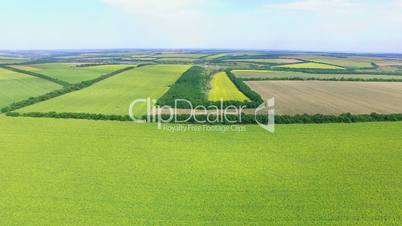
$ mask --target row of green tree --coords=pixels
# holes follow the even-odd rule
[[[310,124],[333,123],[346,123],[369,122],[397,121],[402,121],[402,113],[390,114],[380,114],[376,113],[366,114],[359,114],[359,115],[348,113],[337,115],[330,115],[316,114],[312,115],[308,114],[296,115],[275,115],[275,124]],[[218,120],[217,115],[192,115],[185,114],[181,115],[176,115],[178,121],[182,121],[187,120],[186,123],[196,123],[200,121],[213,121],[209,124],[254,124],[261,123],[265,124],[268,123],[268,115],[252,115],[248,114],[236,115],[228,115],[224,116],[229,120]],[[162,115],[161,118],[163,121],[169,119],[170,115]],[[231,123],[228,121],[236,121],[236,123]]]
[[[346,69],[318,69],[298,68],[285,68],[275,67],[270,70],[276,71],[297,72],[307,73],[312,74],[359,74],[380,75],[401,75],[402,77],[402,72],[382,71],[360,71],[353,69],[348,68]],[[363,69],[358,69],[361,70]]]
[[[7,112],[15,111],[16,110],[30,105],[57,97],[74,91],[80,90],[82,89],[90,86],[97,82],[101,81],[108,78],[126,71],[133,69],[135,67],[129,67],[122,69],[103,75],[92,80],[84,81],[80,83],[72,85],[67,86],[61,89],[53,91],[43,95],[36,97],[31,97],[25,100],[13,103],[6,107],[1,108],[0,110],[2,113]]]
[[[38,73],[24,70],[8,66],[4,65],[0,65],[0,67],[4,68],[5,69],[19,73],[25,74],[43,79],[47,80],[54,83],[61,85],[65,87],[70,86],[71,84],[62,80],[48,76]]]
[[[175,84],[171,86],[167,93],[158,100],[157,104],[161,106],[169,106],[184,109],[188,109],[192,107],[186,102],[174,102],[179,99],[184,99],[189,101],[194,106],[202,105],[206,107],[211,106],[221,106],[225,107],[233,105],[236,106],[244,106],[248,108],[255,108],[263,103],[261,96],[252,90],[240,79],[236,78],[230,70],[225,71],[230,79],[240,91],[244,93],[251,101],[245,101],[245,102],[225,100],[223,103],[219,102],[208,101],[208,89],[210,80],[213,74],[214,74],[218,71],[198,66],[193,66],[178,79]]]
[[[275,116],[275,124],[311,124],[334,123],[346,123],[369,122],[400,121],[402,121],[402,114],[380,114],[376,113],[355,115],[356,114],[346,113],[345,114],[335,115],[325,115],[319,114],[311,115],[307,114],[299,115],[279,115]],[[192,124],[196,124],[201,121],[209,121],[209,124],[224,124],[228,125],[233,124],[254,124],[261,123],[266,124],[268,121],[268,115],[250,115],[242,114],[241,116],[237,115],[226,115],[226,119],[232,121],[236,121],[236,123],[231,123],[225,120],[219,120],[216,115],[193,115],[183,114],[175,117],[180,121],[186,120],[186,123]],[[5,115],[12,117],[26,117],[72,119],[98,120],[121,121],[131,121],[131,118],[127,115],[107,115],[101,114],[79,113],[67,113],[45,112],[17,113],[19,112],[9,112]],[[166,120],[170,118],[170,115],[163,115],[159,118]],[[146,115],[142,118],[146,120]]]
[[[194,105],[201,105],[207,103],[207,89],[211,74],[214,72],[203,67],[197,66],[193,66],[180,77],[161,98],[158,99],[157,104],[161,106],[175,106],[175,100],[180,99],[185,99],[189,101]],[[188,104],[181,102],[177,102],[178,108],[189,108]]]

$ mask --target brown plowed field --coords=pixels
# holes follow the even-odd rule
[[[277,114],[287,114],[291,115],[304,113],[313,114],[319,113],[324,114],[339,114],[348,112],[358,114],[373,113],[371,112],[382,113],[402,113],[402,83],[392,82],[348,82],[326,81],[250,81],[246,83],[257,92],[265,99],[276,97],[276,105],[275,109]]]

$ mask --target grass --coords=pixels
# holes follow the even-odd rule
[[[12,103],[27,99],[27,98],[41,95],[57,89],[61,88],[61,86],[51,82],[31,76],[14,72],[1,68],[0,69],[0,108],[8,105]]]
[[[340,78],[349,79],[402,79],[402,76],[392,75],[386,75],[364,74],[312,74],[300,72],[281,71],[265,70],[233,70],[233,73],[239,78],[249,79],[280,78],[286,79],[287,78],[301,78],[306,79],[310,78],[331,79],[342,79]]]
[[[229,78],[225,72],[220,72],[216,74],[212,77],[211,84],[211,90],[209,91],[208,98],[209,101],[219,101],[222,99],[225,101],[249,101],[249,98],[247,97],[240,91],[238,89]]]
[[[287,68],[304,69],[344,69],[344,68],[332,65],[323,64],[319,63],[297,63],[295,64],[291,64],[276,66],[273,68]]]
[[[371,68],[372,66],[371,62],[375,62],[373,60],[364,58],[356,57],[342,57],[342,58],[326,56],[300,56],[299,58],[312,61],[325,63],[329,64],[338,65],[342,67],[353,68]]]
[[[86,67],[76,67],[77,64],[73,63],[49,63],[47,64],[21,65],[15,67],[20,69],[34,72],[42,74],[62,80],[71,83],[78,83],[80,82],[94,79],[102,75],[110,73],[129,66],[131,65],[106,65]]]
[[[397,225],[401,223],[401,188],[402,160],[399,155],[402,142],[400,135],[402,123],[380,123],[278,126],[276,134],[270,134],[256,126],[247,126],[247,132],[238,133],[200,132],[173,133],[157,129],[155,124],[143,124],[52,119],[8,118],[0,117],[0,165],[1,169],[0,210],[1,222],[5,225],[145,225],[356,225]]]
[[[273,59],[242,59],[226,60],[224,61],[233,62],[240,62],[257,63],[262,63],[279,64],[284,64],[297,63],[302,61],[295,59],[279,58],[275,59],[277,58]]]
[[[146,66],[131,70],[115,76],[95,84],[88,88],[33,105],[19,110],[22,112],[49,112],[53,111],[58,112],[87,113],[99,113],[113,115],[127,115],[130,103],[136,99],[141,98],[153,98],[157,99],[165,93],[170,85],[174,84],[177,79],[192,66],[180,65],[155,65],[153,66]],[[140,105],[135,112],[137,114],[144,114],[146,109],[144,105]]]

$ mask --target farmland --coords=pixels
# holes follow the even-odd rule
[[[115,76],[98,83],[88,88],[75,92],[44,102],[30,106],[21,110],[23,112],[53,112],[92,113],[96,113],[120,115],[127,115],[129,106],[131,102],[138,98],[159,98],[168,90],[168,86],[173,84],[190,66],[182,65],[157,65],[155,66],[146,66],[131,70]],[[139,106],[135,112],[137,114],[141,114],[145,113],[145,106]]]
[[[209,91],[208,98],[209,101],[220,101],[221,99],[225,101],[230,101],[228,100],[244,102],[245,101],[249,101],[248,97],[247,97],[240,91],[238,89],[229,78],[225,72],[220,72],[216,74],[212,77],[211,84],[211,90]]]
[[[332,65],[317,63],[297,63],[295,64],[291,64],[285,65],[275,66],[275,68],[285,68],[302,69],[344,69],[341,67]]]
[[[314,78],[319,79],[378,79],[402,79],[402,76],[397,75],[375,74],[313,74],[300,72],[286,71],[264,70],[234,70],[233,72],[237,77],[248,80],[273,79],[289,79],[293,78],[310,79]]]
[[[365,58],[359,57],[361,58],[353,57],[340,57],[320,56],[300,56],[301,59],[330,64],[337,65],[344,67],[351,68],[371,68],[372,64],[371,63],[375,61],[374,60],[369,58]]]
[[[125,50],[90,50],[7,52],[8,56],[29,61],[21,64],[2,65],[0,72],[0,107],[6,106],[0,116],[0,225],[10,225],[360,225],[401,225],[402,167],[401,151],[402,143],[402,69],[398,64],[402,56],[378,56],[347,54],[218,50]],[[174,106],[176,99],[188,99],[192,104],[207,107],[223,99],[222,106],[243,106],[243,120],[216,126],[191,119],[187,125],[176,122],[159,124],[131,122],[127,115],[130,103],[138,98],[155,98],[156,104]],[[255,112],[270,97],[276,97],[274,105],[266,108],[275,111],[275,132],[265,130],[256,124],[266,123],[270,116],[263,110]],[[179,121],[194,112],[199,120],[214,118],[199,109],[193,111],[184,104],[178,106]],[[139,117],[146,113],[145,105],[138,105],[133,112]],[[15,72],[12,66],[26,71]],[[233,112],[230,118],[237,119]]]
[[[173,133],[156,129],[156,125],[109,122],[93,122],[80,120],[9,118],[0,117],[1,132],[0,136],[1,168],[0,212],[2,224],[8,225],[29,223],[33,225],[63,224],[80,225],[162,224],[166,225],[189,224],[215,225],[246,224],[266,225],[299,224],[309,225],[330,223],[335,225],[400,224],[400,210],[402,161],[399,157],[402,144],[400,137],[401,123],[336,124],[326,125],[297,125],[279,126],[277,134],[271,135],[256,126],[249,126],[246,133],[195,132]]]
[[[376,112],[379,113],[389,113],[402,112],[402,107],[401,103],[402,97],[402,83],[378,82],[347,82],[325,81],[250,81],[246,83],[257,91],[266,99],[276,97],[276,114],[315,114],[319,113],[324,114],[339,114],[348,112],[353,113],[360,114]]]
[[[97,66],[81,67],[77,67],[78,64],[70,63],[51,63],[47,64],[24,65],[14,66],[16,68],[24,70],[38,73],[55,78],[71,83],[78,83],[83,81],[90,80],[94,79],[102,75],[110,73],[129,66],[130,65],[105,65]]]
[[[302,61],[295,59],[280,58],[276,58],[278,59],[245,59],[227,60],[228,61],[237,62],[241,62],[258,63],[263,63],[280,64],[285,64],[298,63]]]
[[[27,75],[18,73],[1,68],[0,69],[0,108],[10,104],[16,102],[26,99],[30,97],[41,95],[60,88],[62,87],[58,85],[45,80],[34,77]]]
[[[28,59],[24,58],[11,57],[1,56],[0,57],[0,64],[11,64],[20,63],[28,61]]]

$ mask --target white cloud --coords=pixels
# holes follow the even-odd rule
[[[159,39],[163,39],[163,42],[169,42],[169,45],[188,45],[195,42],[202,42],[203,38],[202,25],[203,27],[203,14],[196,8],[206,0],[101,0],[104,2],[120,9],[134,16],[134,20],[152,37],[159,37]],[[192,40],[185,36],[186,33],[191,34]]]
[[[270,4],[266,5],[266,9],[281,10],[306,11],[324,12],[331,11],[346,11],[359,6],[359,5],[356,1],[346,0],[325,0],[327,1],[319,0],[296,0],[298,1],[294,1],[283,3]]]
[[[145,16],[157,18],[161,18],[176,17],[191,12],[195,12],[196,6],[205,0],[162,0],[164,1],[158,0],[102,0],[105,2],[120,8],[132,14]]]

